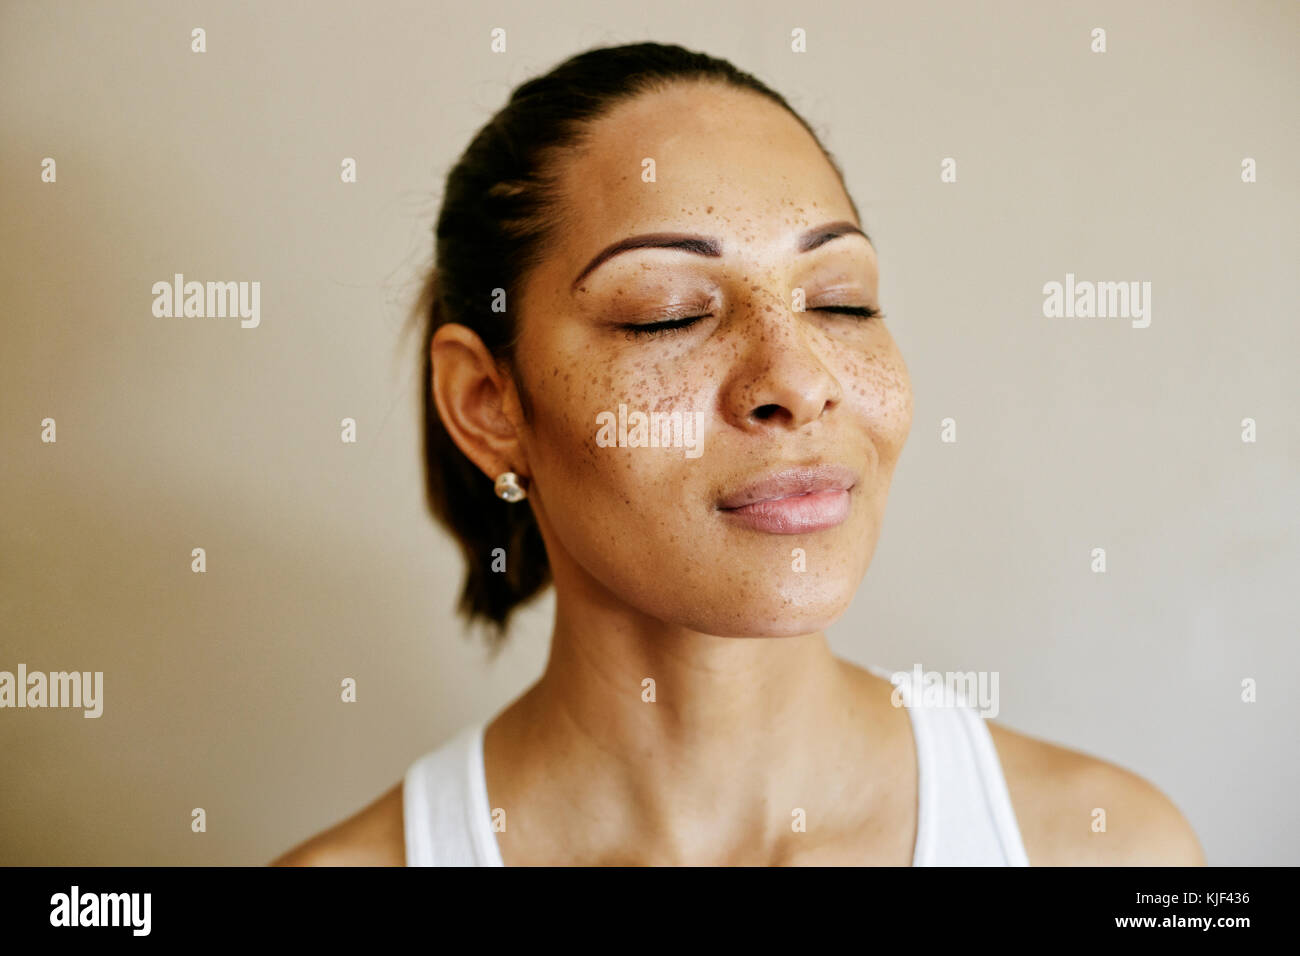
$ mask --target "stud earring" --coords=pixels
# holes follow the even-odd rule
[[[526,491],[521,485],[519,476],[511,471],[506,471],[497,477],[494,489],[497,496],[508,502],[517,502],[526,497]]]

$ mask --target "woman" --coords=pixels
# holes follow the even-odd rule
[[[782,97],[728,63],[670,45],[640,44],[586,52],[520,87],[450,172],[437,231],[436,267],[423,301],[429,320],[424,383],[430,507],[458,538],[469,566],[461,610],[503,631],[514,608],[554,581],[556,606],[550,657],[542,678],[485,726],[470,726],[412,764],[404,779],[367,808],[275,861],[282,864],[870,864],[1204,864],[1195,835],[1177,809],[1149,783],[1111,764],[985,723],[970,707],[899,706],[887,674],[833,657],[822,631],[845,611],[874,553],[894,467],[912,424],[908,371],[879,313],[877,257],[836,164]]]

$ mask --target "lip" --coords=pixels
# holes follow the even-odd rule
[[[858,482],[858,474],[847,466],[827,464],[795,467],[772,473],[725,496],[718,501],[716,509],[730,520],[767,533],[786,534],[808,533],[836,526],[847,519],[851,505],[850,492]]]

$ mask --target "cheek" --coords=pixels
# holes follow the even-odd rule
[[[550,498],[577,482],[589,482],[596,478],[605,458],[596,442],[595,416],[605,403],[603,399],[610,386],[609,375],[576,363],[551,367],[530,391],[533,401],[533,416],[530,426],[527,447],[529,465],[537,481],[546,487],[546,497]]]
[[[699,409],[709,395],[689,389],[684,376],[661,375],[649,362],[644,369],[611,367],[594,375],[582,367],[548,376],[552,385],[539,384],[527,449],[529,463],[538,483],[542,519],[554,561],[579,568],[627,602],[651,613],[663,613],[665,608],[707,600],[686,596],[687,582],[705,580],[704,567],[721,564],[720,555],[710,556],[703,516],[709,457],[687,457],[685,447],[630,447],[618,444],[619,404],[625,405],[626,436],[631,437],[631,413]]]
[[[878,345],[856,355],[849,360],[846,378],[848,384],[846,398],[852,403],[854,414],[867,424],[882,455],[896,456],[911,430],[913,408],[913,397],[909,373],[898,349],[891,342]]]
[[[615,359],[549,369],[533,391],[534,411],[528,450],[529,465],[546,488],[545,497],[553,502],[558,520],[561,506],[597,516],[618,510],[621,514],[650,510],[655,501],[669,501],[681,492],[695,459],[686,459],[682,448],[627,447],[634,439],[635,414],[682,412],[683,418],[693,409],[708,409],[710,400],[708,376],[692,376],[646,359],[620,362]]]

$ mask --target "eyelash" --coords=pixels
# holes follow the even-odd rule
[[[653,337],[658,335],[671,334],[687,328],[708,315],[699,315],[670,320],[665,322],[641,324],[629,324],[621,326],[628,334],[629,338]],[[880,310],[868,307],[833,306],[806,311],[825,312],[855,316],[864,319],[884,317]]]

